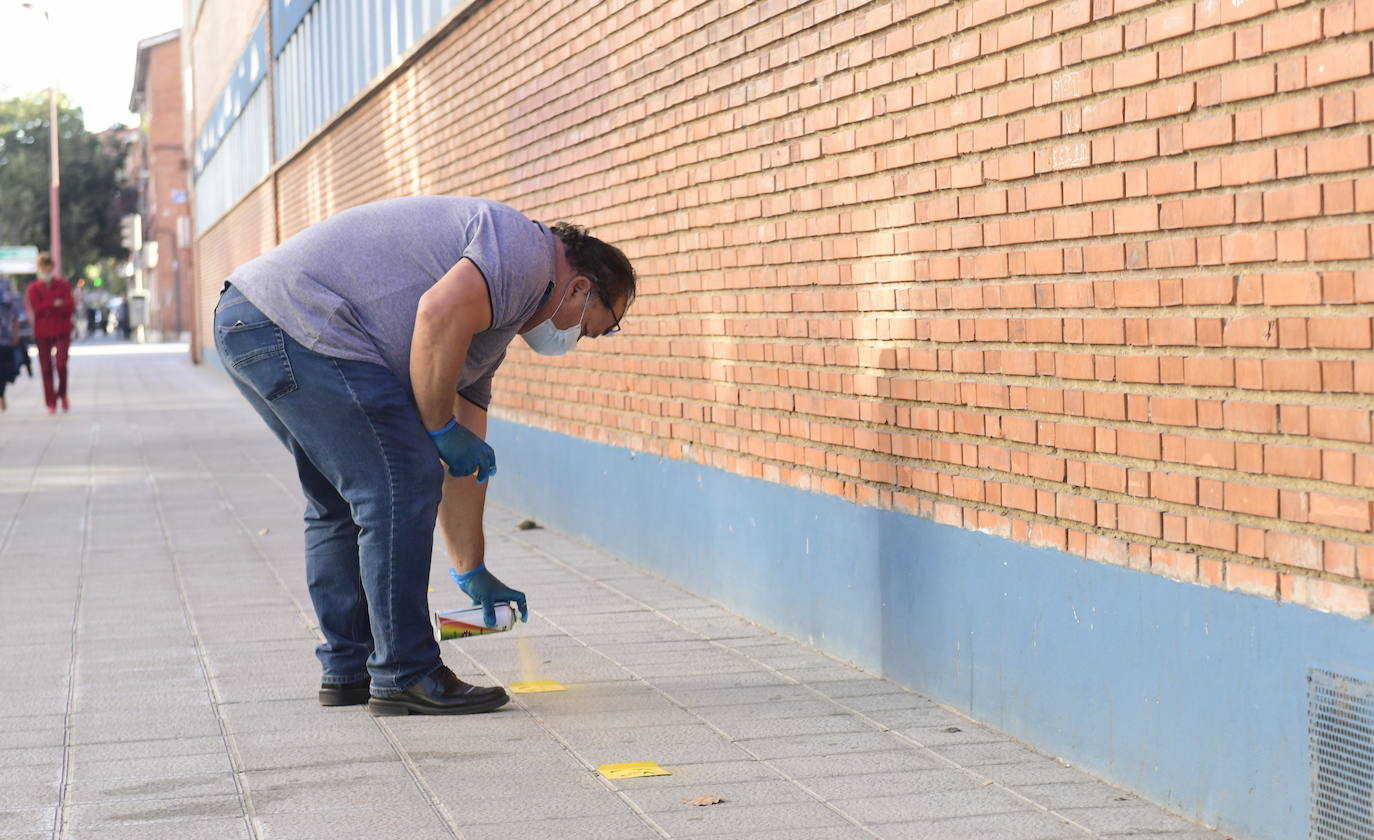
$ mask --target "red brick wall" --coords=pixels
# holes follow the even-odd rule
[[[386,83],[313,145],[283,164],[276,180],[284,236],[350,204],[414,192],[481,194],[509,202],[537,218],[577,220],[628,251],[642,274],[641,295],[619,336],[560,359],[537,358],[516,344],[499,378],[495,412],[513,420],[886,507],[1146,571],[1367,618],[1374,581],[1371,317],[1374,313],[1374,263],[1371,259],[1374,2],[1072,0],[1068,3],[796,0],[651,4],[493,0]]]
[[[159,258],[157,266],[149,272],[149,282],[155,298],[151,303],[151,328],[163,337],[172,338],[190,330],[193,313],[191,286],[190,249],[177,250],[177,219],[190,214],[190,203],[174,203],[173,192],[187,190],[187,161],[182,142],[183,112],[180,39],[175,39],[151,48],[146,81],[144,111],[146,165],[149,173],[144,237],[159,242]]]

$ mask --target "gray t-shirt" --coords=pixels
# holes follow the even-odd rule
[[[555,275],[555,238],[547,227],[498,202],[479,198],[420,196],[383,201],[348,209],[295,235],[277,247],[239,267],[228,280],[297,342],[324,355],[385,365],[410,389],[410,351],[419,298],[464,256],[474,262],[486,279],[492,311],[492,326],[472,337],[457,392],[484,409],[490,404],[491,378],[519,328],[536,310]]]

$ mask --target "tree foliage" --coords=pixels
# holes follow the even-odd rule
[[[132,189],[123,182],[123,163],[127,149],[115,132],[97,136],[85,129],[81,110],[59,98],[60,219],[64,275],[77,277],[87,265],[103,259],[125,259],[129,255],[120,243],[119,220],[121,213],[133,210]],[[42,250],[51,250],[49,206],[49,105],[46,93],[38,96],[0,100],[0,245],[37,245]]]

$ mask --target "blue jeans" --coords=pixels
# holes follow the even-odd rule
[[[370,675],[372,694],[383,696],[402,691],[441,665],[440,652],[430,626],[427,594],[437,508],[442,492],[443,469],[410,393],[397,376],[381,365],[334,358],[309,350],[290,337],[231,285],[222,294],[215,313],[215,339],[220,358],[237,387],[294,457],[307,504],[305,514],[305,560],[310,594],[325,640],[317,649],[325,683],[349,683]]]

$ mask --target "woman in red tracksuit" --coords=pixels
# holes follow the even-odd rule
[[[29,285],[26,296],[38,352],[43,381],[45,401],[50,415],[55,413],[59,400],[64,413],[69,410],[67,391],[67,361],[71,335],[74,300],[70,284],[65,280],[54,275],[54,262],[48,252],[41,252],[37,260],[38,279]],[[54,387],[54,361],[57,379]]]

